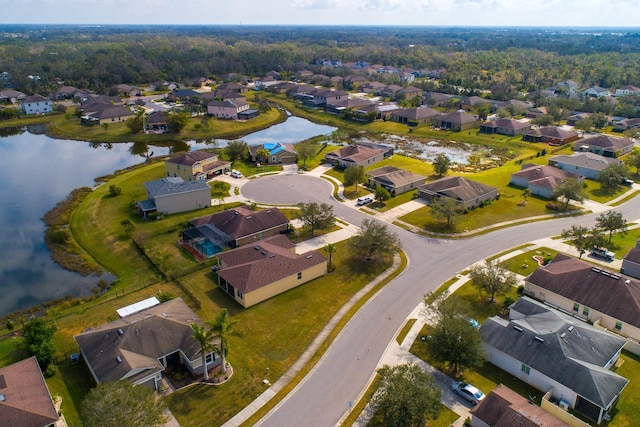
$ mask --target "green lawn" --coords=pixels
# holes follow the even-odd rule
[[[21,336],[12,336],[5,339],[0,340],[0,368],[22,360],[30,355]]]
[[[500,266],[507,270],[508,270],[520,275],[527,276],[537,269],[539,265],[533,258],[533,256],[540,256],[544,258],[549,257],[552,259],[557,255],[557,251],[546,247],[541,247],[524,253],[508,259],[502,262]]]
[[[617,374],[629,379],[629,383],[623,391],[615,408],[611,413],[612,419],[608,424],[609,427],[634,427],[640,425],[640,356],[624,351],[623,352],[621,358],[624,362],[616,371]]]

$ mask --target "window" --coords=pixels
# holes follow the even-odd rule
[[[206,364],[208,364],[212,363],[215,359],[215,355],[214,354],[210,354],[206,356]]]
[[[585,307],[583,307],[583,315],[588,316],[589,314],[589,308]]]
[[[579,305],[578,303],[574,303],[573,307],[573,311],[578,312],[579,310]]]
[[[241,291],[237,290],[237,295],[241,300],[243,297],[243,295]]]
[[[528,375],[530,374],[530,367],[524,364],[522,364],[521,367],[521,371]]]
[[[620,322],[616,322],[615,327],[616,330],[620,331],[622,328],[622,323]]]
[[[301,280],[302,278],[302,272],[298,272],[298,280]]]

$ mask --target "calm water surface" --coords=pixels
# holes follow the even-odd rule
[[[145,153],[147,148],[156,156],[168,154],[170,149],[161,147],[147,147],[142,144],[120,143],[107,147],[103,145],[84,142],[52,139],[44,135],[25,132],[17,135],[0,136],[0,168],[4,173],[0,186],[0,316],[71,294],[77,296],[87,294],[100,278],[93,276],[86,277],[64,270],[52,261],[44,240],[45,226],[41,220],[42,216],[58,202],[62,200],[75,188],[94,185],[94,178],[145,161],[139,154]],[[295,142],[317,135],[330,133],[336,128],[316,125],[304,119],[291,117],[285,122],[241,139],[252,145],[268,141]],[[192,149],[201,148],[208,145],[191,143],[188,147]]]

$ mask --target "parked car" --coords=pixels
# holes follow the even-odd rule
[[[634,181],[630,179],[626,178],[625,177],[622,181],[622,184],[629,187],[632,187],[634,183]]]
[[[456,381],[451,384],[452,391],[457,395],[461,397],[469,402],[474,406],[485,398],[485,395],[477,388],[471,384],[459,381]]]
[[[608,261],[613,261],[615,258],[615,253],[607,250],[606,248],[602,247],[592,247],[590,250],[591,255],[594,256],[604,259]]]
[[[362,206],[373,202],[373,198],[369,196],[365,196],[357,199],[357,204],[358,206]]]
[[[238,178],[242,178],[243,176],[243,174],[239,171],[235,169],[234,168],[231,172],[231,177]]]

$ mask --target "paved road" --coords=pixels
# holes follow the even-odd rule
[[[312,426],[334,426],[348,409],[348,401],[355,401],[368,382],[388,344],[394,337],[406,318],[421,300],[424,294],[436,289],[439,285],[469,265],[491,255],[532,240],[559,234],[562,229],[574,224],[593,226],[595,214],[534,223],[500,230],[473,238],[452,241],[433,239],[417,235],[390,224],[390,229],[398,234],[409,260],[409,267],[365,305],[350,321],[313,370],[295,390],[261,421],[260,425],[278,427],[307,425]],[[372,218],[354,208],[352,202],[338,203],[330,197],[332,186],[323,179],[305,175],[277,175],[252,180],[241,189],[243,196],[260,203],[292,204],[310,201],[331,203],[337,216],[353,224],[359,225],[363,218]],[[640,218],[640,198],[636,198],[617,209],[629,220]]]

